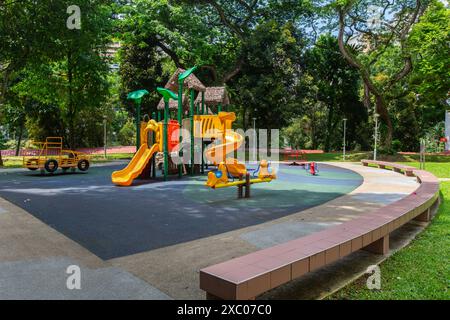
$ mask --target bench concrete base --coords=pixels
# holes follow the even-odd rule
[[[385,255],[389,252],[389,235],[386,235],[378,240],[363,248],[365,250],[376,254]]]
[[[427,222],[431,220],[431,211],[429,207],[427,210],[426,210],[422,213],[416,217],[415,216],[414,220],[422,222]]]

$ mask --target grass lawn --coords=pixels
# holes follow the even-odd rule
[[[450,163],[434,162],[426,162],[425,165],[425,170],[426,170],[433,173],[436,177],[441,178],[450,178]],[[411,166],[419,168],[419,162],[398,162],[400,163]],[[448,161],[450,161],[450,156],[449,159]]]
[[[450,283],[450,180],[440,184],[442,202],[438,212],[430,225],[411,242],[411,244],[396,253],[380,265],[382,282],[380,290],[369,290],[366,286],[366,277],[362,277],[353,283],[332,295],[327,299],[378,299],[382,300],[389,299],[441,299],[450,300],[450,293],[449,289]],[[425,168],[437,176],[444,178],[450,178],[450,162],[444,163],[428,163]],[[418,166],[417,162],[408,162],[408,165]]]
[[[308,154],[307,156],[307,160],[309,161],[313,161],[322,162],[329,161],[338,162],[343,161],[343,157],[342,152],[329,152],[331,153],[313,154]],[[357,162],[363,159],[371,158],[370,157],[371,153],[367,152],[350,152],[346,154],[346,158],[345,161],[348,162]]]

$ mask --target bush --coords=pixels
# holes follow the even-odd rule
[[[4,137],[2,132],[1,131],[0,129],[0,150],[6,149],[6,139]]]
[[[378,153],[381,155],[392,155],[396,154],[396,150],[395,152],[392,146],[386,147],[388,146],[379,146],[378,149]]]
[[[401,141],[397,140],[393,140],[392,143],[392,148],[393,152],[397,153],[397,152],[401,151],[402,145]]]
[[[130,120],[128,120],[125,125],[121,128],[118,134],[118,139],[119,143],[123,146],[130,146],[135,145],[136,141],[136,130],[134,122]]]

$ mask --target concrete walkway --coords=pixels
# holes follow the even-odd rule
[[[204,299],[204,294],[198,287],[198,270],[206,266],[306,235],[349,220],[400,199],[414,191],[418,186],[417,180],[390,171],[377,169],[349,163],[337,163],[333,165],[351,169],[363,176],[365,182],[352,192],[321,205],[269,222],[193,241],[106,261],[100,259],[84,248],[21,209],[0,198],[0,299],[169,299]],[[66,286],[67,270],[69,265],[78,265],[81,269],[81,290],[68,290]]]

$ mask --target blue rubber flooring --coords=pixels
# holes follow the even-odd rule
[[[174,178],[167,182],[141,180],[131,187],[117,187],[112,184],[110,178],[112,171],[121,169],[123,165],[91,167],[87,173],[57,174],[50,176],[42,176],[26,170],[13,172],[7,171],[0,172],[0,196],[17,205],[45,223],[83,246],[104,260],[125,256],[193,240],[273,220],[326,202],[352,191],[363,182],[363,178],[353,171],[321,164],[319,176],[312,176],[301,167],[280,166],[277,180],[252,186],[252,199],[237,199],[237,187],[214,190],[205,187],[206,176],[185,177],[180,180]]]

